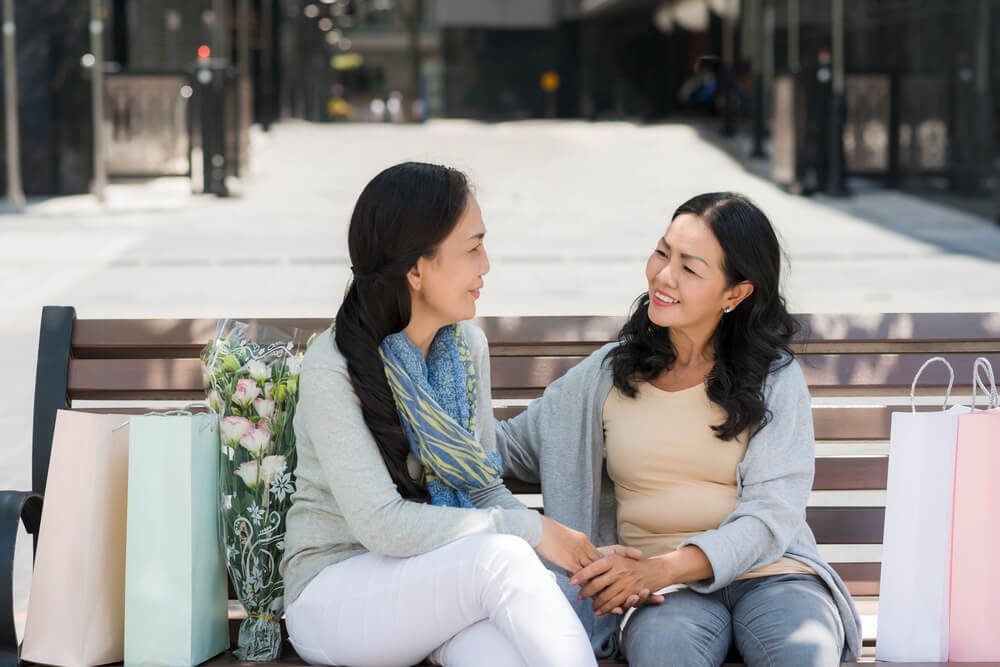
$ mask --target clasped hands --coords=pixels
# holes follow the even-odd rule
[[[653,593],[663,587],[655,583],[660,569],[658,562],[642,559],[642,553],[636,548],[617,545],[597,548],[602,557],[571,575],[570,583],[581,587],[578,599],[592,598],[594,612],[598,617],[608,613],[622,614],[631,607],[662,603],[665,596]]]
[[[570,584],[582,586],[578,598],[593,598],[593,610],[599,616],[609,613],[623,614],[626,609],[647,604],[660,604],[664,597],[653,593],[665,585],[657,580],[662,578],[662,569],[658,562],[642,559],[639,549],[617,545],[595,548],[585,534],[567,527],[543,515],[542,520],[542,538],[536,549],[540,555],[563,568],[571,575]]]

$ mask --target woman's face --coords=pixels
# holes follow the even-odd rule
[[[486,230],[478,204],[473,196],[469,195],[466,208],[456,226],[439,246],[433,258],[421,258],[408,275],[414,314],[439,320],[443,325],[475,318],[477,301],[484,283],[483,276],[489,272],[490,266],[484,243]]]
[[[709,225],[697,215],[683,213],[670,223],[664,236],[658,240],[656,246],[647,263],[646,270],[650,301],[648,312],[650,320],[658,326],[679,329],[705,329],[713,331],[723,316],[723,307],[734,307],[753,290],[749,283],[742,283],[730,288],[723,267],[723,251]]]

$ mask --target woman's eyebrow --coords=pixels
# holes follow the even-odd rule
[[[704,259],[700,257],[684,253],[681,253],[681,258],[689,260],[698,260],[710,266],[708,262]],[[671,247],[664,237],[660,239],[666,249],[671,250]]]

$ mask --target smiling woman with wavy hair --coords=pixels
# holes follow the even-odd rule
[[[780,293],[782,252],[770,220],[745,196],[724,192],[698,195],[677,208],[663,234],[657,238],[644,270],[648,290],[638,299],[616,342],[597,351],[553,384],[522,415],[497,425],[498,445],[508,473],[560,492],[544,496],[546,515],[588,534],[596,544],[616,542],[642,550],[641,560],[610,554],[561,583],[603,656],[623,652],[632,667],[663,664],[666,655],[671,665],[719,665],[734,644],[748,665],[832,666],[859,655],[861,623],[843,581],[820,556],[804,514],[813,481],[815,447],[809,389],[790,346],[798,326]]]

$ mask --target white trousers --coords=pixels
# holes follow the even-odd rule
[[[482,534],[463,538],[426,554],[407,558],[393,558],[371,552],[329,566],[314,578],[285,613],[290,640],[301,657],[311,664],[359,667],[408,667],[429,658],[434,664],[459,667],[585,667],[597,665],[588,637],[553,576],[523,539],[509,535]]]

